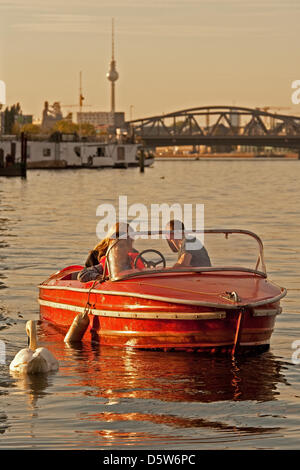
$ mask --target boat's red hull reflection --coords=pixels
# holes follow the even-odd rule
[[[70,406],[74,408],[74,419],[80,421],[80,444],[92,447],[130,446],[143,445],[148,448],[154,445],[163,448],[181,443],[186,434],[191,439],[188,429],[194,429],[196,446],[212,438],[217,430],[218,437],[228,440],[232,436],[238,435],[238,440],[252,438],[259,439],[262,435],[266,436],[279,431],[278,425],[270,426],[268,419],[259,419],[259,427],[246,419],[249,406],[256,407],[258,402],[275,400],[278,394],[277,385],[285,382],[279,361],[274,358],[270,352],[253,356],[240,356],[237,360],[226,356],[206,356],[196,353],[151,351],[128,348],[122,350],[89,342],[80,343],[75,346],[69,346],[63,342],[63,335],[57,331],[53,325],[41,322],[39,334],[40,343],[45,345],[55,354],[60,364],[59,375],[63,377],[64,388],[59,392],[70,399]],[[231,402],[239,402],[238,408],[244,415],[244,421],[232,419],[227,413]],[[250,405],[251,400],[256,404]]]
[[[63,333],[59,332],[53,325],[41,322],[40,329],[41,339],[56,356],[63,367],[77,377],[76,381],[78,385],[91,387],[91,393],[102,398],[112,400],[118,400],[122,398],[138,398],[168,401],[189,401],[212,402],[226,400],[251,400],[270,401],[276,397],[276,384],[285,380],[280,372],[280,363],[274,359],[270,351],[262,355],[243,356],[236,360],[222,356],[214,356],[204,357],[198,353],[191,354],[180,352],[165,352],[114,348],[86,342],[71,346],[63,343]]]

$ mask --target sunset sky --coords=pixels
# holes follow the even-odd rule
[[[131,104],[134,118],[159,114],[192,107],[216,104],[250,106],[282,106],[292,108],[281,112],[300,114],[300,105],[291,104],[291,82],[300,78],[300,0],[64,0],[0,0],[0,79],[6,81],[8,105],[20,101],[24,113],[34,114],[35,118],[40,118],[44,101],[59,101],[63,104],[78,104],[79,72],[83,73],[83,88],[86,104],[95,105],[84,110],[110,111],[109,83],[106,78],[111,55],[111,18],[115,17],[117,69],[120,75],[116,88],[116,107],[118,111],[124,111],[129,119]],[[63,108],[64,114],[77,108]]]

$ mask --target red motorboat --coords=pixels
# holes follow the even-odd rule
[[[277,314],[281,313],[280,301],[286,294],[286,290],[268,280],[265,266],[262,240],[250,230],[203,230],[206,246],[212,263],[211,267],[173,267],[176,257],[170,251],[166,240],[149,238],[154,234],[142,232],[134,234],[136,238],[148,236],[147,241],[143,238],[136,241],[135,248],[139,249],[139,257],[144,263],[145,269],[118,269],[115,262],[118,252],[118,240],[112,247],[107,257],[107,270],[101,279],[84,283],[77,280],[78,273],[83,267],[79,265],[69,266],[54,274],[40,285],[39,301],[41,318],[66,332],[78,313],[82,313],[88,309],[89,325],[82,340],[97,341],[104,345],[150,349],[220,352],[230,351],[234,352],[252,349],[268,349]],[[159,246],[159,250],[152,248],[156,242]],[[253,242],[257,246],[253,257]],[[156,238],[163,233],[158,232]]]

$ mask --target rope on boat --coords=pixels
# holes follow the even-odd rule
[[[91,305],[89,302],[90,296],[92,290],[95,286],[98,281],[98,279],[95,279],[93,283],[88,292],[88,296],[86,305],[84,311],[84,315],[87,312],[88,313],[90,309]]]
[[[92,290],[95,286],[96,282],[98,282],[97,278],[93,283],[88,292],[88,296],[85,308],[83,313],[79,313],[74,319],[63,341],[67,343],[77,342],[81,341],[89,325],[89,317],[88,315],[91,308],[90,299],[90,295]]]
[[[241,327],[243,310],[241,309],[238,316],[236,329],[234,341],[233,347],[231,353],[232,357],[234,357],[236,350],[239,344],[240,338]]]

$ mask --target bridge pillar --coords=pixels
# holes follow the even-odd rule
[[[144,164],[145,158],[144,149],[141,149],[140,151],[139,162],[140,172],[143,173],[144,173]]]

